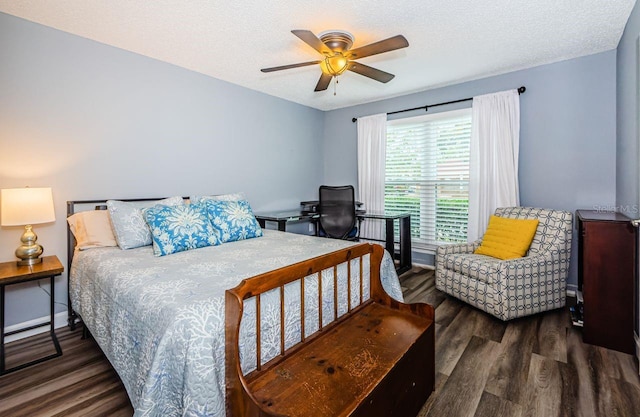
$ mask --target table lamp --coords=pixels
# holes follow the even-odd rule
[[[36,243],[38,237],[32,230],[32,225],[46,223],[55,221],[55,214],[51,188],[26,188],[0,189],[0,226],[24,226],[25,230],[21,238],[22,245],[17,248],[15,252],[16,257],[20,259],[16,264],[20,265],[33,265],[42,262],[40,256],[43,252],[43,247]]]

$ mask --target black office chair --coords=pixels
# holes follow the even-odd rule
[[[357,219],[356,214],[354,190],[353,186],[349,185],[345,186],[329,186],[323,185],[319,187],[319,208],[318,206],[319,217],[316,230],[318,235],[336,239],[359,240],[359,229],[356,225]]]

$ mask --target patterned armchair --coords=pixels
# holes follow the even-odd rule
[[[495,215],[504,217],[526,219],[538,219],[539,223],[532,243],[525,257],[511,260],[502,260],[483,255],[477,255],[472,252],[482,243],[481,239],[469,244],[445,245],[438,247],[436,254],[436,288],[487,312],[502,320],[507,320],[565,306],[566,282],[569,268],[572,232],[572,213],[564,211],[522,207],[497,208]]]

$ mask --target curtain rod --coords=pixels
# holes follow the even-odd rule
[[[441,106],[451,104],[467,101],[473,100],[473,97],[468,98],[451,101],[440,103],[412,108],[387,113],[388,115],[423,109],[428,112],[428,108],[433,107]],[[522,86],[517,89],[519,95],[526,91],[526,87]],[[355,123],[357,120],[357,118],[352,118],[352,122]]]

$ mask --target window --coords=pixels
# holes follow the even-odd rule
[[[433,250],[438,243],[465,242],[467,238],[470,142],[471,130],[471,108],[406,119],[402,119],[388,122],[387,135],[385,184],[385,210],[393,212],[409,212],[411,216],[411,235],[415,247],[429,250]]]

